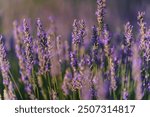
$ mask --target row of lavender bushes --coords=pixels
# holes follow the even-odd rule
[[[96,13],[97,19],[97,26],[93,26],[91,36],[89,40],[86,24],[84,20],[74,20],[73,25],[72,37],[68,40],[64,39],[57,32],[53,19],[50,19],[50,24],[48,30],[43,26],[40,19],[36,19],[36,36],[32,31],[28,20],[24,19],[21,23],[14,21],[14,26],[15,52],[18,59],[9,60],[8,57],[2,36],[0,36],[0,68],[1,72],[0,97],[2,99],[52,99],[50,100],[59,99],[67,99],[71,100],[75,99],[116,99],[120,100],[135,99],[150,99],[150,30],[147,26],[144,20],[145,12],[139,12],[138,15],[137,20],[139,27],[139,32],[137,32],[137,36],[133,36],[133,27],[128,21],[124,27],[124,33],[121,44],[119,49],[117,49],[117,45],[113,44],[113,40],[107,25],[104,21],[105,16],[106,4],[106,0],[97,0],[97,9]],[[17,68],[13,67],[17,65]]]

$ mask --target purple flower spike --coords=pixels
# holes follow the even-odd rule
[[[76,52],[71,52],[70,55],[71,63],[70,63],[74,71],[77,71],[78,65],[77,52],[75,51]]]
[[[5,46],[4,46],[2,38],[3,38],[1,34],[0,39],[0,68],[2,73],[3,79],[3,84],[7,86],[8,86],[10,81],[9,76],[9,72],[8,74],[10,67],[9,62],[8,62],[6,54]]]
[[[98,25],[98,33],[100,36],[102,32],[104,27],[104,19],[106,4],[106,0],[97,0],[97,9],[96,13]]]
[[[37,42],[38,48],[37,46],[38,50],[38,55],[39,63],[40,71],[39,69],[40,74],[46,73],[45,72],[49,69],[51,68],[47,68],[51,66],[47,66],[48,64],[46,63],[49,63],[48,58],[49,57],[48,50],[47,39],[47,35],[43,28],[43,27],[42,23],[40,19],[37,19],[37,34],[38,38]]]
[[[34,62],[33,53],[34,55],[33,51],[33,47],[32,49],[33,45],[33,41],[32,38],[30,34],[29,27],[27,22],[25,18],[23,21],[23,25],[24,39],[25,54],[26,69],[26,72],[28,77],[31,77],[31,73],[33,68]]]
[[[16,97],[14,93],[14,88],[13,84],[10,79],[9,72],[10,67],[9,63],[7,59],[6,51],[2,38],[3,38],[1,34],[0,37],[0,69],[2,73],[3,81],[3,83],[5,87],[4,91],[5,90],[8,96],[7,98],[10,99],[16,99]],[[4,98],[6,98],[5,96]]]

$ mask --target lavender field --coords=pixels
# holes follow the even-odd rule
[[[117,28],[120,26],[115,18],[111,17],[113,15],[107,12],[109,6],[108,4],[109,0],[93,0],[96,7],[93,13],[96,20],[91,17],[81,19],[78,17],[72,21],[72,26],[67,21],[67,17],[65,20],[66,27],[69,25],[71,28],[64,28],[61,26],[60,22],[55,21],[55,18],[51,16],[47,18],[46,22],[40,18],[31,19],[29,18],[18,18],[12,22],[13,28],[11,30],[13,34],[9,47],[7,47],[7,35],[3,34],[0,35],[0,99],[3,100],[150,100],[150,29],[147,21],[145,18],[147,14],[143,11],[135,10],[136,15],[135,19],[137,23],[127,20],[125,24],[121,23],[122,29]],[[94,26],[88,27],[93,23],[90,23],[90,18],[94,21]],[[65,35],[70,33],[70,36],[63,36]],[[113,24],[115,19],[117,23]],[[64,34],[59,33],[64,31]],[[112,24],[108,21],[112,21]]]

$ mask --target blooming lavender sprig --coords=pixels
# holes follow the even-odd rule
[[[33,53],[31,49],[32,44],[31,39],[27,39],[30,38],[30,35],[28,31],[29,31],[27,22],[26,21],[25,19],[24,21],[23,28],[22,28],[18,26],[18,22],[14,22],[14,36],[16,44],[15,49],[19,62],[20,72],[21,77],[23,84],[24,82],[25,90],[31,99],[35,99],[35,97],[33,93],[33,88],[30,80],[31,76],[31,72],[33,67],[33,61],[32,56],[33,58]]]
[[[1,34],[0,36],[0,67],[3,79],[3,85],[5,86],[4,93],[4,98],[12,99],[16,99],[16,97],[14,93],[14,89],[15,91],[13,84],[11,80],[11,78],[9,74],[10,67],[9,63],[7,59],[6,51],[2,38],[3,38]],[[7,94],[7,98],[6,96]]]
[[[131,45],[133,40],[133,36],[132,32],[133,30],[133,26],[129,23],[131,22],[127,22],[124,27],[125,33],[124,33],[126,40],[127,47],[131,48]]]
[[[97,64],[98,65],[100,61],[99,50],[99,49],[102,45],[101,41],[99,40],[98,33],[96,26],[93,26],[92,31],[92,37],[91,41],[92,47],[91,51],[92,57],[92,62]]]
[[[99,37],[98,39],[98,34],[96,26],[93,26],[92,29],[92,38],[91,39],[92,45],[94,45],[98,46],[99,44],[99,39],[98,41]]]
[[[142,78],[141,73],[141,59],[138,51],[139,51],[138,45],[136,44],[134,44],[132,48],[133,52],[133,54],[132,58],[133,56],[132,61],[132,75],[133,79],[136,84],[135,92],[136,96],[136,99],[142,99],[143,95],[142,88],[142,81],[141,76]]]
[[[143,63],[142,61],[143,65],[142,67],[143,67],[142,69],[143,71],[142,70],[143,74],[141,75],[144,75],[143,80],[143,86],[144,90],[148,91],[148,86],[150,79],[149,68],[150,70],[149,64],[150,66],[150,38],[148,34],[147,34],[146,38],[147,37],[145,41],[145,47],[143,55]]]
[[[131,22],[127,22],[125,26],[124,27],[124,31],[125,41],[123,45],[123,55],[124,53],[123,60],[124,58],[126,62],[131,61],[130,58],[131,60],[132,52],[131,48],[133,41],[133,26],[129,23]]]
[[[0,37],[0,64],[1,68],[0,66],[3,78],[3,84],[7,86],[9,85],[10,79],[9,80],[10,76],[9,78],[9,72],[10,66],[6,56],[6,52],[2,39],[3,38],[1,34]]]
[[[140,25],[140,47],[142,51],[145,47],[145,38],[147,29],[146,26],[146,21],[145,23],[144,18],[145,12],[138,12],[138,18],[137,16],[138,22],[139,27]]]
[[[71,62],[70,63],[72,67],[74,72],[76,72],[78,69],[78,64],[77,51],[73,52],[70,52],[70,56]]]
[[[86,34],[85,27],[86,29],[85,22],[84,20],[80,20],[78,21],[75,19],[73,23],[73,27],[72,38],[73,50],[75,50],[79,51],[79,49],[82,45],[84,41],[84,38]]]
[[[80,38],[80,44],[82,47],[83,42],[84,44],[84,39],[86,35],[86,28],[85,21],[83,20],[79,20],[79,34],[78,34]]]
[[[47,52],[48,48],[47,41],[47,35],[43,28],[43,27],[42,23],[40,19],[37,19],[37,34],[38,38],[37,42],[38,48],[38,54],[39,64],[40,70],[39,71],[42,75],[44,73],[49,69],[50,69],[47,63],[48,61],[48,56],[49,54]]]
[[[104,25],[104,32],[103,30],[104,36],[103,42],[104,46],[104,51],[106,56],[108,57],[110,53],[110,36],[107,25]]]
[[[145,12],[139,12],[138,14],[138,18],[139,22],[138,23],[140,27],[140,49],[142,61],[141,70],[142,83],[143,89],[144,94],[146,89],[147,91],[148,84],[150,77],[149,73],[149,69],[148,65],[149,67],[150,55],[150,48],[149,50],[150,46],[150,28],[149,30],[146,26],[146,22],[145,24],[144,19]]]
[[[19,61],[20,72],[24,72],[24,75],[26,71],[25,56],[25,51],[23,47],[23,37],[22,39],[23,35],[23,32],[20,26],[19,26],[17,21],[16,20],[13,24],[14,29],[14,33],[15,45],[15,50],[17,57]]]
[[[83,76],[81,74],[81,72],[80,74],[77,70],[75,73],[74,71],[74,76],[73,77],[71,85],[72,83],[72,89],[73,91],[80,90],[82,87],[82,82]]]
[[[146,62],[149,63],[150,59],[150,36],[146,38],[148,39],[145,40],[145,47],[143,56],[144,56]]]
[[[78,35],[79,30],[78,21],[75,19],[73,23],[73,27],[72,38],[72,43],[76,46],[73,48],[76,48],[78,44],[80,44],[81,41]]]
[[[24,37],[24,41],[25,55],[26,68],[26,72],[28,77],[31,77],[31,73],[33,69],[34,63],[34,59],[33,54],[34,56],[33,50],[32,46],[33,48],[33,40],[30,33],[29,26],[25,18],[23,21],[23,27]]]
[[[98,26],[98,35],[101,36],[104,26],[104,19],[106,4],[106,0],[97,0],[97,11],[96,11]]]
[[[115,50],[111,49],[111,54],[109,59],[110,71],[110,85],[112,86],[110,86],[113,91],[115,91],[117,89],[116,80],[116,73],[114,72],[116,72],[115,68],[115,64],[113,55],[113,51]]]

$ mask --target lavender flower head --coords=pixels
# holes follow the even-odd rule
[[[23,21],[23,25],[24,39],[25,53],[26,62],[25,60],[26,64],[26,68],[27,72],[26,72],[28,77],[32,76],[31,75],[31,72],[33,68],[34,62],[33,53],[34,55],[33,51],[33,47],[32,49],[33,45],[33,41],[32,38],[30,34],[29,27],[27,22],[25,18]]]
[[[23,32],[21,27],[19,26],[17,21],[16,20],[13,24],[14,30],[14,32],[15,46],[16,44],[15,49],[15,51],[19,61],[20,71],[21,72],[26,72],[25,56],[25,51],[23,45],[23,38],[22,38],[23,36]]]
[[[73,91],[80,90],[82,87],[82,76],[79,72],[75,72],[74,75],[72,82],[72,89]]]
[[[76,51],[74,52],[70,52],[70,56],[71,62],[70,63],[74,71],[77,71],[78,66],[78,62],[77,53]]]
[[[110,53],[110,35],[108,29],[108,28],[105,24],[104,27],[104,40],[103,38],[104,50],[107,57]]]
[[[113,49],[111,49],[111,54],[109,59],[110,69],[110,78],[111,88],[114,92],[115,91],[117,87],[116,82],[115,69],[114,59],[113,54]]]
[[[124,27],[125,31],[125,35],[126,41],[128,47],[131,47],[132,38],[132,34],[133,26],[130,25],[130,21],[129,23],[128,21]]]
[[[2,73],[3,79],[3,84],[7,86],[8,86],[10,82],[9,71],[10,67],[9,63],[7,59],[6,51],[2,38],[3,38],[1,34],[0,36],[0,68]]]
[[[43,28],[43,26],[40,19],[37,19],[37,34],[38,38],[37,42],[38,48],[38,55],[39,63],[40,71],[38,71],[42,74],[48,70],[46,69],[50,69],[46,67],[48,67],[47,64],[48,60],[47,62],[48,58],[49,54],[48,55],[47,48],[48,48],[47,43],[47,38],[46,33]]]
[[[73,23],[73,27],[72,38],[72,43],[76,45],[77,47],[78,43],[80,43],[80,40],[78,34],[79,28],[77,20],[75,19]]]
[[[138,22],[139,27],[140,25],[140,47],[142,51],[145,47],[145,37],[147,28],[146,27],[146,22],[144,22],[144,18],[145,12],[138,12],[138,18],[137,16]]]
[[[9,63],[7,59],[6,51],[2,38],[3,38],[1,34],[0,37],[0,69],[2,73],[3,81],[3,83],[5,87],[4,91],[7,91],[4,93],[8,93],[6,94],[8,99],[16,99],[16,97],[14,93],[14,88],[13,83],[12,83],[9,75],[9,71],[10,67]],[[4,94],[4,98],[7,98],[5,96]]]
[[[75,47],[72,49],[77,50],[81,47],[79,46],[82,46],[84,40],[85,34],[86,36],[85,25],[85,21],[84,20],[80,20],[78,21],[75,19],[73,23],[73,27],[72,38],[72,42],[74,46]]]
[[[98,26],[98,33],[100,36],[103,30],[104,23],[104,19],[106,4],[106,0],[97,0],[97,11],[96,11]]]

